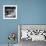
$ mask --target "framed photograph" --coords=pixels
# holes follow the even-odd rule
[[[3,19],[17,19],[17,5],[3,5]]]

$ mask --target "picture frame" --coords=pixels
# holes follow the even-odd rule
[[[3,5],[3,19],[17,19],[17,5]]]

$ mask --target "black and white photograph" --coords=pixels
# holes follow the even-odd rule
[[[17,5],[3,5],[3,19],[17,19]]]

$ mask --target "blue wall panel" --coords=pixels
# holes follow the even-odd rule
[[[22,11],[23,9],[22,13],[23,11],[21,19],[21,24],[46,24],[46,0],[23,0],[23,6],[22,9],[23,7]]]

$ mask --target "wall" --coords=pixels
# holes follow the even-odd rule
[[[5,44],[6,43],[7,45],[8,41],[7,37],[10,32],[16,32],[17,35],[18,30],[17,29],[17,25],[20,24],[46,24],[46,0],[0,0],[0,44]],[[18,16],[17,20],[3,20],[3,5],[9,5],[9,4],[13,5],[17,4],[18,7],[17,10],[18,8],[17,12],[17,16]],[[16,42],[17,44],[17,39]]]

